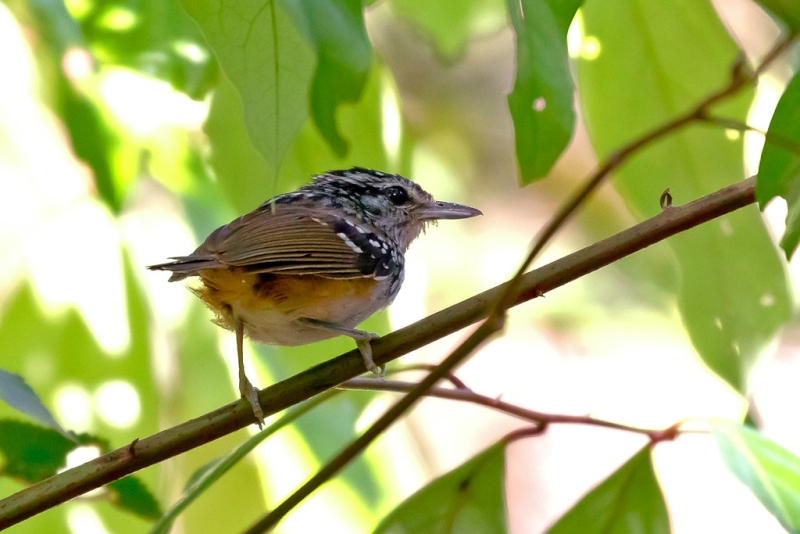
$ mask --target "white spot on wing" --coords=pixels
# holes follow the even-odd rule
[[[341,238],[349,247],[357,253],[363,253],[363,250],[350,240],[345,234],[340,232],[341,233],[337,233],[337,236]]]

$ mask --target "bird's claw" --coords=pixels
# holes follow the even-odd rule
[[[242,398],[246,400],[250,403],[253,413],[256,418],[259,429],[263,428],[264,422],[264,414],[259,402],[258,395],[258,389],[253,386],[246,377],[242,380],[240,377],[239,390]]]

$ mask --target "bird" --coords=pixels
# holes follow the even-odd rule
[[[360,167],[315,174],[310,182],[295,191],[273,197],[252,211],[214,230],[196,250],[187,256],[170,257],[168,262],[148,266],[149,270],[171,271],[170,282],[198,276],[202,284],[189,289],[215,313],[214,323],[236,333],[239,392],[250,404],[259,427],[263,425],[264,415],[258,400],[258,391],[246,376],[243,358],[244,335],[255,341],[280,346],[296,346],[344,335],[353,339],[363,358],[366,369],[381,376],[382,370],[373,361],[370,341],[379,336],[354,328],[373,314],[387,307],[396,297],[405,277],[404,253],[429,223],[442,219],[460,219],[483,215],[480,211],[466,205],[437,201],[418,185],[403,176]]]

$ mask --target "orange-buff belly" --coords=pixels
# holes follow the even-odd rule
[[[249,273],[240,268],[203,270],[199,273],[204,285],[193,290],[202,301],[217,314],[215,323],[229,330],[234,330],[236,317],[242,320],[247,335],[253,339],[265,343],[286,346],[301,345],[337,336],[334,331],[312,327],[302,319],[313,319],[351,329],[381,308],[380,284],[370,277],[351,279],[336,279],[310,275],[289,275]]]

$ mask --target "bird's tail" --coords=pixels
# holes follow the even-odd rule
[[[214,256],[208,255],[191,255],[180,257],[172,257],[170,262],[148,266],[147,269],[154,270],[170,271],[172,273],[169,279],[170,282],[179,281],[191,276],[197,276],[201,270],[221,267],[218,261]]]

